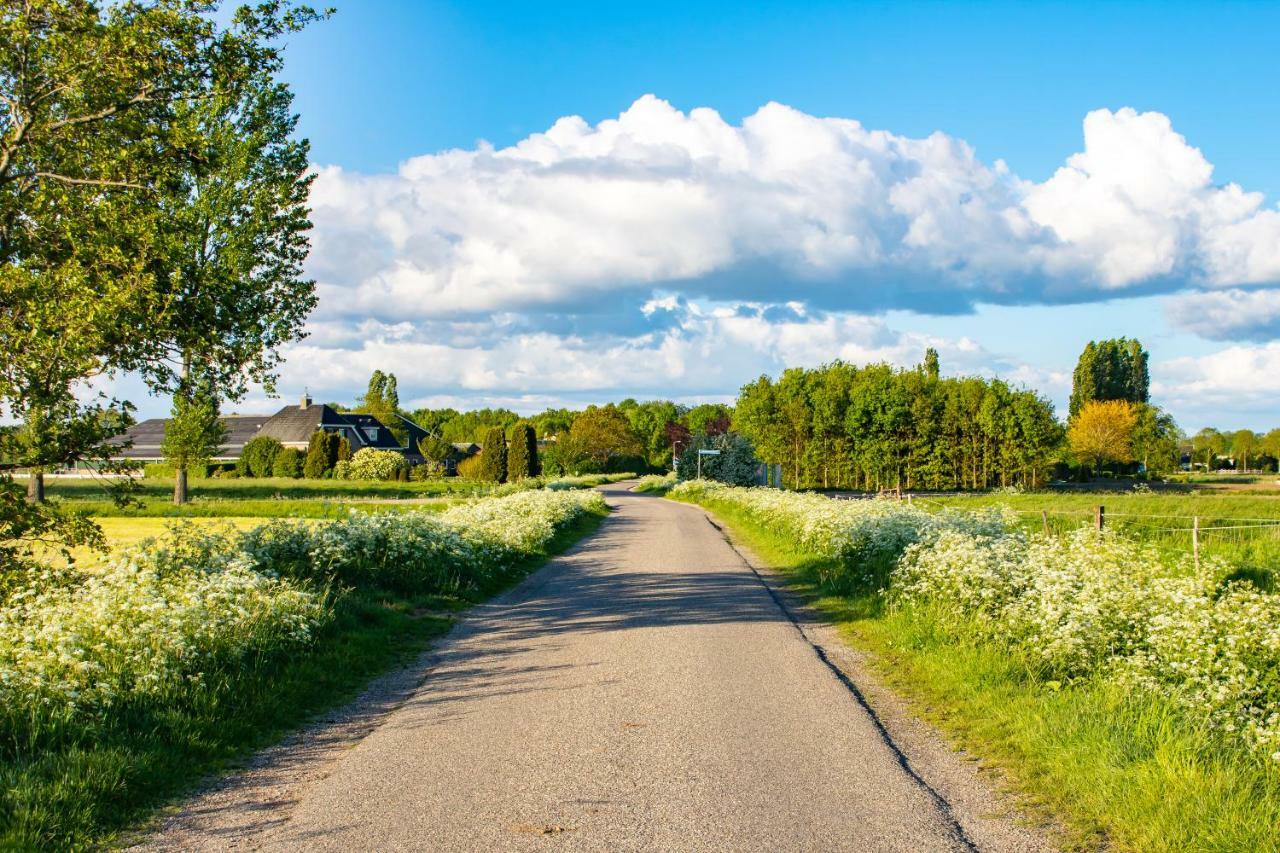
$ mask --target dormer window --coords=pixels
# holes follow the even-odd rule
[[[362,427],[361,429],[368,442],[377,442],[378,439],[379,431],[377,427]]]

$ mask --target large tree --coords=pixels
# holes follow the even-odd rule
[[[1122,400],[1137,404],[1149,402],[1149,355],[1137,339],[1119,338],[1099,341],[1090,341],[1083,350],[1073,374],[1073,387],[1069,405],[1069,413],[1072,418],[1090,401]]]
[[[629,464],[644,458],[645,448],[623,411],[612,405],[599,407],[591,405],[575,419],[567,438],[569,449],[569,460],[574,463],[589,462],[594,469],[600,471],[611,471],[624,461]]]
[[[217,398],[240,400],[254,382],[273,392],[282,346],[303,337],[303,323],[316,302],[313,282],[303,277],[303,264],[309,249],[307,196],[314,175],[308,172],[309,142],[293,138],[297,123],[288,86],[278,80],[283,60],[275,40],[315,18],[310,9],[280,13],[265,8],[239,10],[224,37],[244,54],[242,61],[207,79],[174,105],[168,157],[155,198],[162,218],[152,265],[158,306],[148,321],[150,349],[144,372],[153,388],[191,399],[197,392],[194,377]],[[175,500],[186,497],[186,468],[176,469]]]
[[[1072,421],[1067,434],[1072,451],[1095,472],[1100,472],[1106,463],[1124,463],[1132,460],[1134,426],[1137,422],[1137,414],[1133,403],[1121,400],[1100,401],[1094,400],[1084,405]]]
[[[165,235],[173,229],[162,201],[173,188],[188,130],[183,116],[220,81],[246,80],[275,49],[269,43],[307,11],[272,2],[237,14],[231,26],[222,26],[212,14],[217,4],[203,0],[131,0],[101,5],[75,0],[0,0],[0,289],[0,395],[7,414],[27,423],[26,440],[4,448],[12,463],[32,469],[29,498],[42,500],[42,470],[104,453],[104,439],[118,432],[128,413],[127,403],[99,400],[81,403],[85,382],[105,373],[153,367],[170,306],[156,276],[157,260],[166,256]]]

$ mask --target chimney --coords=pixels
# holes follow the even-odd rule
[[[309,393],[309,391],[305,391],[301,399],[300,409],[305,410],[312,404],[312,398]]]

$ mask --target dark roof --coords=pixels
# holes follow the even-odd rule
[[[393,450],[403,450],[393,433],[373,415],[362,413],[341,413],[325,404],[310,404],[304,408],[296,405],[285,406],[273,415],[232,415],[221,418],[228,431],[228,439],[217,459],[237,459],[248,440],[261,435],[272,437],[285,444],[306,445],[317,428],[345,435],[355,451],[366,447]],[[119,458],[141,460],[161,459],[163,455],[160,449],[167,419],[149,419],[136,424],[123,434],[112,439],[111,444],[131,440],[133,446],[119,454]],[[416,437],[410,429],[410,450],[416,450]]]
[[[118,458],[142,460],[163,458],[161,447],[167,419],[147,419],[136,424],[121,435],[111,439],[110,443],[132,442],[132,446],[118,454]],[[272,416],[262,415],[231,415],[220,418],[227,430],[227,440],[218,454],[218,458],[237,458],[246,442],[259,433],[260,428],[270,420]]]

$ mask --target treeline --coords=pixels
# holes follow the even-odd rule
[[[1209,426],[1183,441],[1181,449],[1195,466],[1203,465],[1210,470],[1240,470],[1277,471],[1280,466],[1280,428],[1272,429],[1264,434],[1250,430],[1222,431]]]
[[[629,398],[618,403],[581,409],[553,408],[526,417],[505,408],[488,408],[466,411],[421,408],[404,414],[435,437],[450,443],[483,442],[493,428],[505,430],[509,438],[517,427],[527,424],[547,445],[545,462],[555,473],[591,473],[630,470],[668,469],[671,465],[673,446],[683,449],[694,435],[718,435],[729,430],[733,409],[723,404],[684,405],[667,400],[639,401]]]
[[[776,381],[764,376],[742,388],[734,410],[733,427],[752,441],[761,460],[783,466],[785,485],[794,488],[839,488],[863,490],[910,489],[971,489],[1017,485],[1033,488],[1042,485],[1063,439],[1063,428],[1056,419],[1051,402],[1032,391],[1016,389],[1002,381],[976,377],[940,378],[937,354],[930,349],[922,366],[903,370],[882,363],[859,367],[839,361],[814,369],[789,368]]]

